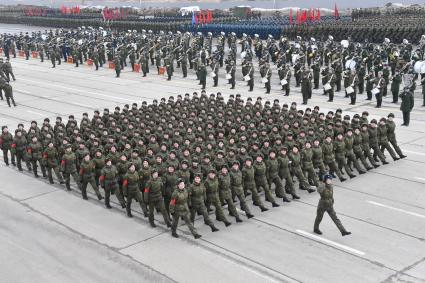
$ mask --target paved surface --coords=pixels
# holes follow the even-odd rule
[[[416,90],[416,101],[410,128],[397,127],[398,142],[408,157],[343,183],[336,182],[335,195],[335,208],[345,227],[354,234],[343,239],[329,217],[325,216],[321,226],[324,236],[311,234],[319,195],[301,193],[302,199],[262,213],[254,206],[252,210],[256,217],[226,228],[219,222],[220,233],[213,233],[198,219],[195,224],[203,236],[200,240],[193,240],[185,226],[180,227],[181,239],[171,238],[170,233],[160,221],[156,229],[150,228],[147,220],[136,211],[134,220],[128,218],[116,202],[113,210],[105,210],[92,194],[89,202],[83,201],[77,191],[67,192],[62,187],[48,184],[44,179],[35,180],[28,172],[21,173],[0,163],[0,269],[3,282],[162,282],[172,281],[185,282],[417,282],[425,282],[425,108],[420,106],[420,90]],[[114,106],[196,91],[200,91],[193,74],[187,79],[182,79],[179,69],[171,82],[153,72],[146,78],[127,70],[122,73],[122,78],[116,79],[113,70],[103,69],[97,72],[85,65],[78,68],[65,63],[52,70],[50,62],[41,63],[33,58],[28,61],[18,58],[12,62],[17,79],[13,84],[18,108],[8,108],[4,101],[0,102],[0,124],[15,128],[19,121],[27,124],[32,120],[42,121],[46,116],[53,120],[58,114],[66,118],[70,113],[80,117],[82,113]],[[332,104],[326,103],[326,98],[315,90],[308,106],[318,105],[324,110],[340,108],[352,114],[368,110],[375,119],[394,111],[397,125],[401,124],[399,106],[390,103],[390,98],[386,98],[382,109],[377,110],[360,95],[356,106],[348,106],[349,101],[338,94]],[[225,95],[241,93],[243,97],[265,95],[257,77],[254,93],[248,93],[244,82],[238,81],[236,90],[229,90],[222,70],[218,88],[211,88],[212,80],[208,78],[207,92],[220,91]],[[276,77],[267,99],[279,98],[281,102],[302,102],[299,89],[292,88],[290,97],[282,97]]]

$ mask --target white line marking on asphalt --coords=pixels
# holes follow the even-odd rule
[[[57,87],[74,91],[87,94],[93,94],[98,96],[107,97],[109,98],[121,100],[134,102],[134,99],[128,99],[116,96],[112,96],[90,91],[77,89],[59,85],[50,83],[45,83],[31,80],[25,79],[19,79],[21,80],[36,83],[40,84],[49,85]]]
[[[72,104],[86,108],[91,108],[93,107],[87,106],[87,105],[75,102],[72,103]]]
[[[28,110],[26,112],[34,114],[41,116],[43,116],[43,117],[47,115],[36,112]]]
[[[394,207],[379,203],[372,201],[366,201],[369,203],[378,206],[383,207],[396,211],[404,213],[410,215],[418,217],[423,218],[425,219],[425,215],[424,215],[409,211]]]
[[[32,94],[29,92],[24,90],[18,89],[14,89],[18,92],[20,92],[26,94]]]
[[[404,152],[411,153],[419,155],[424,155],[425,157],[425,153],[415,152],[416,151],[403,150]]]
[[[425,181],[425,178],[418,177],[414,177],[419,180]]]
[[[365,255],[365,252],[360,251],[342,244],[320,237],[302,230],[296,229],[298,230],[294,230],[299,234],[301,234],[308,237],[319,241],[333,246],[344,250],[351,253],[361,256]]]

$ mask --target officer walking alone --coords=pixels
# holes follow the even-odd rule
[[[332,176],[328,174],[324,176],[324,184],[321,184],[317,190],[319,193],[321,198],[320,198],[317,210],[317,213],[314,225],[314,233],[321,235],[323,233],[319,230],[319,226],[322,220],[324,212],[327,212],[340,231],[343,237],[344,236],[352,234],[346,230],[337,216],[335,211],[333,207],[334,202],[333,193]]]

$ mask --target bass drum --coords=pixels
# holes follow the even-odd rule
[[[414,72],[419,74],[424,73],[425,73],[425,61],[417,61],[416,63],[415,61],[414,68]]]
[[[351,60],[347,60],[345,65],[346,69],[353,70],[355,70],[356,66],[356,64],[357,64],[355,60],[349,59]]]

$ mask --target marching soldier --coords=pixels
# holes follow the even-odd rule
[[[259,206],[262,212],[264,212],[268,210],[263,204],[258,194],[258,193],[255,182],[255,171],[253,166],[251,157],[248,157],[245,161],[245,166],[243,167],[242,174],[242,178],[244,189],[244,190],[248,191],[252,194],[252,198],[254,205]]]
[[[220,62],[215,59],[213,59],[211,65],[212,73],[211,73],[213,77],[214,85],[212,86],[217,87],[218,83],[218,72],[220,67],[219,63]]]
[[[198,74],[200,82],[200,85],[202,85],[202,89],[205,89],[206,87],[207,70],[205,65],[206,64],[202,63],[199,65]]]
[[[236,69],[236,65],[234,60],[228,60],[228,62],[226,62],[226,70],[227,74],[226,75],[226,79],[227,77],[230,85],[231,83],[231,88],[229,89],[234,89],[235,87],[235,79]]]
[[[375,95],[377,103],[376,108],[380,108],[382,104],[382,100],[384,92],[385,87],[386,89],[385,79],[383,78],[381,73],[378,73],[378,77],[375,79],[375,83],[377,91],[376,91]]]
[[[2,88],[5,92],[5,95],[8,106],[11,107],[11,101],[15,108],[17,106],[15,101],[14,99],[12,86],[8,83],[6,82],[0,85],[0,93]]]
[[[386,124],[387,129],[387,133],[388,139],[394,149],[401,159],[406,157],[402,152],[400,148],[397,143],[395,132],[395,128],[396,126],[393,120],[395,114],[391,113],[389,115],[388,113]]]
[[[120,77],[121,69],[121,63],[120,59],[118,55],[116,55],[113,60],[115,70],[116,74],[116,78]]]
[[[312,89],[311,78],[311,74],[309,70],[305,70],[302,72],[301,81],[301,91],[303,99],[303,105],[307,105],[308,99],[311,98]]]
[[[112,208],[110,205],[110,197],[111,193],[115,195],[120,203],[122,208],[126,208],[126,204],[124,199],[119,189],[118,182],[118,171],[116,167],[112,163],[112,159],[108,157],[105,161],[105,166],[102,168],[99,179],[100,185],[105,191],[105,205],[108,209]]]
[[[230,173],[229,173],[227,164],[225,164],[221,166],[221,170],[218,179],[219,177],[219,189],[220,199],[222,199],[228,206],[229,213],[230,215],[235,217],[236,218],[236,222],[242,222],[237,211],[232,198],[231,183],[231,178]]]
[[[228,221],[223,212],[219,197],[219,182],[217,176],[216,178],[216,173],[215,169],[210,169],[204,184],[206,191],[207,198],[206,201],[208,210],[210,205],[213,205],[215,208],[216,219],[219,221],[223,221],[226,227],[231,225],[231,222]]]
[[[8,128],[7,126],[2,126],[2,132],[0,136],[0,149],[2,150],[3,154],[4,161],[7,166],[9,166],[9,161],[8,152],[12,150],[12,147],[14,143],[13,141],[13,137],[11,133],[9,133]],[[14,155],[11,151],[12,162],[15,167],[14,156]]]
[[[280,82],[282,86],[282,91],[283,89],[285,93],[284,96],[289,96],[290,92],[290,79],[292,74],[288,64],[285,64],[283,68],[283,65],[279,71],[280,81]]]
[[[140,206],[143,212],[144,217],[148,217],[148,213],[146,205],[143,200],[142,195],[140,191],[140,183],[139,185],[140,178],[138,173],[134,164],[130,163],[128,169],[127,173],[123,176],[123,185],[122,185],[124,193],[127,197],[126,208],[127,216],[131,218],[133,216],[131,212],[131,204],[133,199],[136,199]]]
[[[203,216],[204,222],[206,225],[210,226],[212,232],[219,231],[209,217],[207,209],[205,205],[206,191],[204,184],[201,181],[202,174],[196,172],[193,183],[189,186],[188,190],[190,209],[190,219],[193,224],[194,222],[196,213],[197,213]]]
[[[144,200],[148,203],[149,207],[149,222],[152,227],[156,227],[154,220],[154,213],[155,207],[162,215],[165,223],[167,227],[171,227],[170,219],[166,210],[165,209],[164,200],[162,196],[164,184],[158,174],[158,169],[153,169],[151,173],[152,178],[150,178],[145,185],[143,189]]]
[[[395,74],[390,82],[391,82],[391,90],[393,98],[393,99],[392,103],[396,103],[398,102],[400,86],[402,79],[401,74],[397,71],[396,70]]]
[[[402,111],[403,117],[403,122],[402,126],[409,126],[410,120],[410,113],[412,110],[414,106],[414,102],[413,91],[412,91],[407,87],[405,87],[400,95],[400,97],[402,100],[402,102],[400,106],[400,110]],[[422,88],[425,89],[425,87]]]
[[[261,66],[260,71],[260,72],[262,79],[262,81],[265,85],[266,90],[266,94],[269,94],[271,89],[271,84],[270,80],[271,80],[272,71],[269,63],[265,63]]]
[[[322,233],[319,228],[319,226],[322,220],[324,212],[327,212],[340,231],[343,237],[352,233],[347,231],[339,220],[333,207],[334,201],[333,195],[332,176],[328,174],[324,176],[324,183],[318,189],[320,196],[319,204],[318,205],[316,218],[314,224],[314,233],[321,235]]]
[[[350,105],[355,105],[356,101],[357,89],[358,89],[359,81],[357,74],[355,70],[352,70],[349,75],[348,78],[348,87],[346,87],[346,92],[350,97],[351,102]]]
[[[100,193],[97,185],[94,178],[95,170],[95,166],[92,160],[90,160],[90,153],[86,153],[80,165],[79,176],[80,174],[82,196],[84,200],[88,200],[87,193],[86,188],[87,190],[87,186],[90,182],[90,184],[94,190],[99,200],[102,200],[103,198]]]
[[[72,150],[72,145],[68,143],[65,147],[65,152],[62,158],[61,163],[61,167],[65,181],[65,183],[67,190],[71,190],[70,183],[70,177],[72,176],[78,187],[81,190],[80,178],[78,177],[76,165],[76,156],[74,152]]]
[[[43,154],[43,158],[47,168],[48,177],[50,184],[54,184],[53,180],[52,171],[53,170],[60,183],[60,184],[64,184],[64,181],[62,175],[59,170],[58,166],[58,162],[59,158],[58,153],[54,145],[53,141],[49,141],[47,148],[44,150]]]
[[[322,72],[322,83],[324,90],[324,95],[328,95],[329,97],[328,102],[333,102],[335,81],[335,76],[332,72],[332,71],[327,68],[325,68]]]
[[[22,166],[22,161],[25,161],[28,169],[30,171],[32,170],[30,162],[28,161],[26,152],[27,140],[20,127],[18,127],[18,128],[15,132],[15,136],[13,139],[13,143],[10,151],[14,151],[14,155],[16,156],[17,167],[19,171],[23,171]],[[3,156],[5,157],[8,155],[3,153]]]
[[[27,148],[27,152],[32,165],[33,172],[35,177],[38,178],[37,165],[38,164],[40,165],[43,177],[45,178],[47,177],[44,164],[42,157],[42,151],[43,151],[41,143],[38,140],[37,136],[33,136],[30,143]]]
[[[195,239],[201,238],[201,235],[197,233],[197,231],[190,220],[189,216],[188,199],[189,196],[187,191],[185,189],[185,184],[183,179],[178,179],[177,187],[174,191],[172,195],[169,207],[170,207],[170,212],[173,218],[172,225],[171,230],[172,228],[172,236],[178,239],[177,228],[180,217],[182,217]]]
[[[239,162],[235,160],[232,164],[232,168],[230,172],[231,181],[231,185],[232,195],[238,197],[241,208],[245,213],[247,217],[247,218],[251,218],[254,216],[250,211],[248,206],[246,203],[244,191],[243,186],[243,176],[241,171],[239,168]]]

